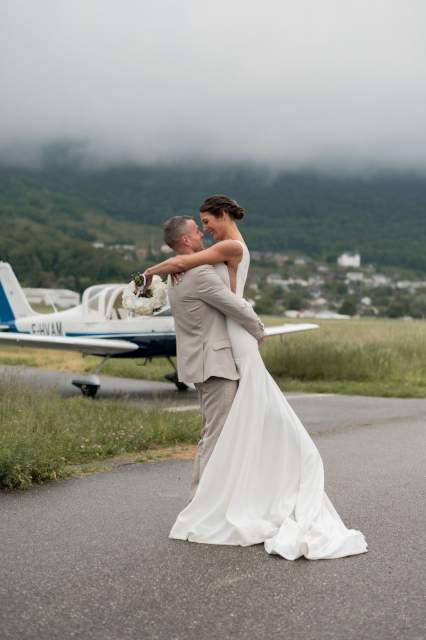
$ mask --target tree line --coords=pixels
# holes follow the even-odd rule
[[[101,240],[107,243],[122,242],[155,248],[161,243],[161,224],[168,216],[183,214],[198,216],[198,207],[205,197],[214,193],[226,193],[237,199],[248,212],[240,227],[251,249],[279,252],[294,251],[333,263],[340,252],[359,250],[364,261],[426,272],[426,181],[422,176],[390,175],[365,178],[336,178],[305,173],[272,172],[248,167],[146,167],[122,166],[100,171],[91,171],[49,162],[40,170],[0,169],[0,219],[3,229],[0,239],[0,258],[11,262],[17,274],[27,286],[70,286],[81,290],[88,283],[125,279],[130,271],[141,265],[112,252],[92,247],[92,242]]]

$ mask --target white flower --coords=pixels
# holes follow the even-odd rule
[[[147,297],[146,294],[139,295],[134,281],[132,281],[128,284],[123,293],[122,300],[123,307],[128,310],[132,311],[138,315],[152,315],[154,311],[159,310],[167,304],[167,286],[158,275],[154,275],[148,292],[151,296]]]

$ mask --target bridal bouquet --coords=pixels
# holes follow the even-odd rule
[[[137,315],[151,315],[167,304],[167,286],[158,275],[154,275],[151,282],[147,283],[147,280],[143,274],[132,274],[133,280],[128,284],[123,293],[122,298],[122,304],[125,309],[133,312]]]

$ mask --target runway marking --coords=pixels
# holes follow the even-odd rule
[[[338,394],[326,393],[312,393],[302,394],[304,393],[293,395],[289,394],[285,394],[285,392],[282,393],[285,395],[286,399],[296,399],[303,398],[332,397],[336,396]]]
[[[193,405],[189,405],[170,407],[169,407],[164,410],[171,412],[177,412],[193,410],[199,410],[199,405],[195,404]]]
[[[287,400],[292,399],[316,398],[321,397],[319,398],[326,397],[332,397],[337,394],[313,393],[311,394],[301,394],[295,395],[290,394],[288,395],[284,394]],[[194,410],[199,410],[199,405],[194,403],[193,405],[189,405],[169,407],[165,409],[166,411],[175,412]]]

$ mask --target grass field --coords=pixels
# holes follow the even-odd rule
[[[282,388],[288,390],[403,397],[424,397],[426,393],[426,321],[410,321],[375,319],[355,319],[344,321],[320,321],[320,330],[269,339],[262,350],[266,366]],[[99,358],[91,357],[84,358],[78,354],[11,347],[2,347],[0,351],[0,363],[39,367],[78,372],[89,371],[99,362]],[[157,359],[145,365],[140,360],[111,359],[102,370],[102,373],[116,376],[154,380],[162,380],[165,374],[170,371],[170,364],[164,359]],[[282,318],[267,317],[263,320],[269,325],[282,323]]]
[[[132,459],[143,460],[149,458],[150,451],[168,447],[175,447],[181,443],[195,443],[199,437],[201,419],[198,411],[173,412],[154,410],[144,410],[118,402],[95,403],[82,397],[63,399],[53,393],[34,392],[10,379],[0,379],[0,488],[25,489],[34,484],[67,477],[88,469],[97,470],[102,467],[94,462],[138,452],[139,456]],[[92,463],[91,467],[87,468],[87,463]]]
[[[197,411],[175,413],[157,410],[144,410],[118,402],[93,402],[81,397],[63,399],[52,393],[36,393],[16,383],[9,375],[0,380],[0,488],[25,489],[32,485],[104,468],[110,459],[123,456],[142,461],[162,451],[165,455],[185,443],[186,448],[197,441],[200,428],[200,417]],[[284,390],[406,397],[426,397],[426,321],[409,322],[371,319],[373,320],[323,321],[319,330],[269,339],[261,351],[269,370]],[[97,358],[82,358],[79,354],[5,347],[0,350],[0,362],[71,371],[88,371],[98,362]],[[136,378],[161,379],[170,369],[170,364],[162,358],[144,367],[132,360],[110,360],[102,372],[114,375]],[[279,318],[265,318],[266,324],[279,324],[283,320]]]
[[[269,340],[262,351],[265,362],[270,372],[284,390],[301,390],[305,391],[400,397],[426,397],[426,322],[377,319],[354,319],[346,321],[321,321],[319,330],[276,339],[279,344]]]

